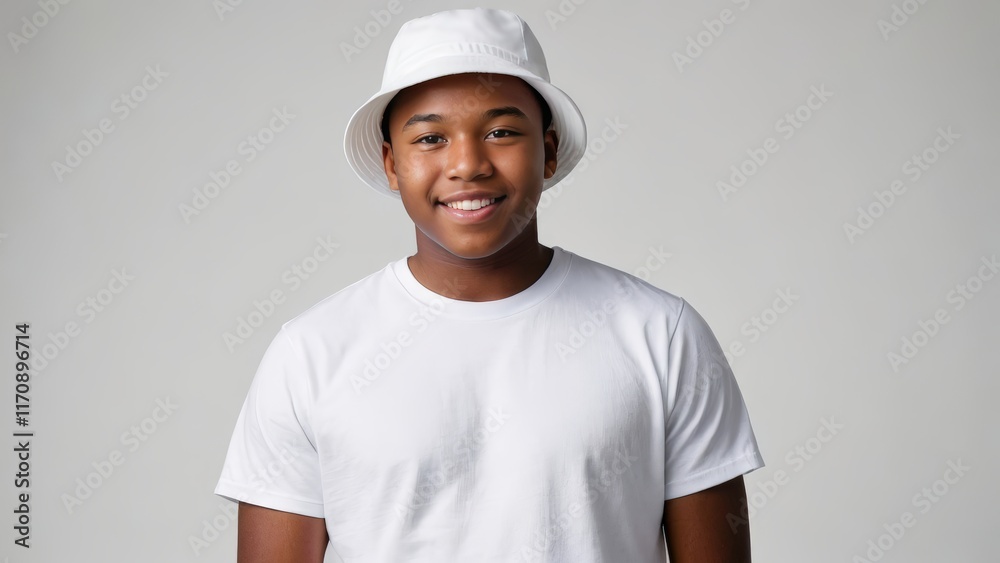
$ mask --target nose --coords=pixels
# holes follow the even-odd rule
[[[470,181],[480,178],[489,177],[494,172],[484,142],[474,136],[463,135],[452,139],[449,148],[447,173],[450,178]]]

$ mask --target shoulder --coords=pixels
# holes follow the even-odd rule
[[[633,274],[569,251],[565,251],[570,257],[570,266],[566,281],[568,295],[573,295],[592,301],[596,300],[601,304],[610,299],[608,306],[620,307],[637,314],[666,317],[676,321],[685,309],[689,307],[685,299],[674,293],[655,286],[641,276],[649,271],[640,267]]]
[[[324,298],[284,323],[280,330],[291,340],[300,342],[316,335],[329,335],[332,331],[343,330],[348,326],[356,328],[357,323],[376,315],[375,307],[386,302],[392,292],[398,291],[398,284],[394,283],[393,265],[398,261],[393,261],[382,268]],[[344,323],[345,319],[351,319],[350,323]]]

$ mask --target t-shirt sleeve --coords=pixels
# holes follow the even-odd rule
[[[317,450],[309,422],[308,411],[310,396],[308,375],[301,355],[283,328],[275,337],[263,356],[238,417],[215,493],[234,502],[240,501],[278,510],[315,517],[324,517],[322,490]]]
[[[669,341],[665,395],[665,500],[680,497],[703,490],[764,466],[745,404],[730,366],[715,336],[702,316],[687,301],[683,303]]]

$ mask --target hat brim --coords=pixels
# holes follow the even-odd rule
[[[390,100],[402,89],[437,77],[472,72],[503,74],[521,78],[536,90],[546,101],[551,109],[553,120],[552,128],[558,137],[557,168],[553,176],[543,181],[543,191],[553,186],[566,177],[579,162],[585,153],[587,134],[585,121],[581,112],[571,98],[560,89],[517,66],[501,64],[494,58],[465,56],[461,64],[456,65],[455,61],[439,60],[435,64],[421,68],[420,72],[409,76],[385,88],[373,96],[353,114],[346,129],[344,142],[346,157],[350,165],[363,182],[376,191],[389,197],[400,199],[399,193],[390,189],[385,171],[382,153],[381,117]],[[458,67],[462,70],[447,71]]]

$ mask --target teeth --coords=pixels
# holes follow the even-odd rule
[[[495,203],[496,198],[492,198],[488,199],[464,200],[460,201],[452,202],[446,204],[450,207],[461,210],[476,210]]]

